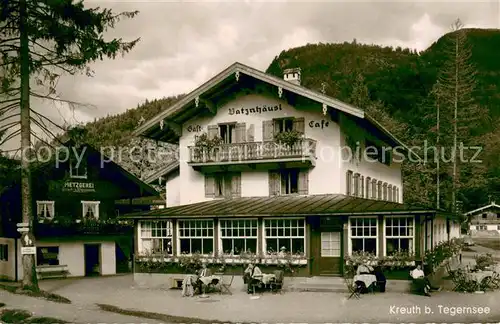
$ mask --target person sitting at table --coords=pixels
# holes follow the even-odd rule
[[[254,286],[261,284],[261,280],[263,276],[263,274],[259,267],[254,264],[250,264],[245,271],[245,274],[249,274],[247,281],[247,292],[252,294]]]
[[[417,292],[422,293],[425,295],[430,297],[430,291],[433,290],[439,290],[439,288],[433,287],[430,282],[428,278],[429,277],[426,277],[421,265],[422,264],[418,264],[416,268],[414,270],[410,271],[410,275],[412,278],[416,287]]]
[[[367,274],[372,274],[373,270],[373,268],[371,266],[363,264],[362,264],[358,266],[356,275]]]
[[[373,273],[376,277],[377,283],[377,288],[378,288],[380,292],[385,292],[386,282],[386,278],[382,271],[381,267],[377,266],[374,270]]]

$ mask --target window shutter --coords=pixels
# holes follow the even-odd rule
[[[306,170],[304,171],[300,171],[298,177],[299,175],[298,184],[298,193],[301,195],[308,195],[308,185],[309,187],[308,178],[308,171]]]
[[[233,198],[241,197],[241,173],[234,173],[232,176],[231,181],[232,181],[231,185],[232,195]]]
[[[304,117],[299,117],[301,118],[295,118],[294,120],[293,129],[300,133],[304,134],[305,130],[305,122]]]
[[[214,198],[215,196],[215,179],[214,177],[210,175],[206,175],[205,178],[205,197],[208,198]]]
[[[361,176],[360,179],[360,188],[361,188],[360,192],[359,197],[363,198],[364,196],[364,176]]]
[[[236,143],[244,143],[246,140],[246,124],[244,123],[237,123],[235,128],[236,130],[236,138],[235,136]]]
[[[232,174],[228,173],[230,174],[226,174],[223,176],[224,188],[223,196],[226,198],[231,198],[233,193],[232,190]]]
[[[351,195],[352,191],[351,185],[352,179],[352,171],[347,171],[346,176],[346,194],[347,196]]]
[[[275,196],[280,194],[280,174],[276,171],[269,171],[269,195],[271,196]]]
[[[273,121],[271,120],[267,120],[269,121],[263,121],[263,141],[273,141],[274,132],[273,131]]]
[[[254,124],[251,124],[248,129],[246,133],[246,141],[249,142],[254,142],[255,138],[255,128]]]
[[[209,139],[213,139],[219,135],[219,129],[218,125],[209,125],[207,135]]]

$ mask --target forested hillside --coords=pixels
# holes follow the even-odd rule
[[[271,63],[266,72],[281,77],[283,69],[298,67],[302,68],[302,85],[320,92],[323,88],[327,94],[347,102],[361,105],[406,142],[412,145],[421,145],[425,139],[435,139],[435,106],[428,101],[446,57],[446,43],[451,34],[447,34],[421,53],[411,50],[353,43],[333,44],[312,44],[283,51]],[[480,166],[470,170],[466,177],[481,179],[473,183],[465,182],[460,186],[458,199],[464,202],[464,209],[472,208],[487,202],[489,194],[500,192],[500,140],[500,128],[498,122],[500,115],[500,61],[497,57],[500,46],[500,30],[466,29],[467,38],[472,50],[471,62],[476,70],[477,87],[474,96],[478,105],[488,112],[490,119],[471,140],[484,148],[481,157],[483,161]],[[178,96],[147,102],[120,115],[107,117],[88,124],[89,141],[98,146],[134,145],[138,143],[138,139],[130,140],[130,134],[144,116],[146,120],[181,98]],[[435,201],[435,171],[432,164],[410,166],[405,168],[405,201],[410,202],[421,202],[432,205]],[[137,173],[138,166],[124,160],[124,166]],[[445,184],[443,200],[449,201],[449,189]],[[359,93],[365,93],[365,98],[360,98]],[[442,175],[446,183],[447,174]]]

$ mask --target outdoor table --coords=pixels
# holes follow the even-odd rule
[[[377,279],[375,275],[371,274],[363,274],[359,275],[355,275],[353,279],[353,282],[360,281],[364,283],[366,288],[371,287],[369,286],[375,283],[376,283]]]
[[[221,279],[221,277],[220,276],[212,275],[211,276],[199,277],[198,279],[206,286],[210,285],[210,284],[214,283],[214,284],[220,281]]]
[[[475,282],[480,283],[487,277],[492,277],[493,275],[493,271],[477,271],[479,272],[474,272],[468,273],[468,275],[471,279],[472,280],[477,281]]]

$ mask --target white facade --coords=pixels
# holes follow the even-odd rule
[[[172,207],[180,205],[180,182],[181,180],[178,172],[176,172],[171,174],[167,177],[165,185],[166,195],[166,207]]]
[[[343,161],[342,148],[344,142],[339,125],[320,111],[304,110],[295,109],[284,101],[270,98],[259,95],[251,94],[237,99],[217,109],[217,114],[211,118],[196,118],[182,126],[182,135],[179,142],[180,162],[180,174],[178,182],[174,179],[167,183],[167,195],[171,194],[173,203],[180,191],[179,203],[183,205],[206,201],[214,198],[205,198],[204,184],[205,178],[204,174],[194,170],[188,163],[189,157],[189,146],[194,146],[195,136],[207,132],[208,125],[223,123],[245,123],[247,134],[252,134],[253,141],[258,142],[263,140],[263,122],[275,118],[293,117],[298,118],[303,117],[305,121],[305,132],[304,137],[316,140],[316,157],[315,166],[309,169],[308,176],[308,195],[325,194],[346,194],[346,172],[350,170],[365,177],[371,177],[399,188],[399,202],[402,202],[403,192],[402,187],[401,164],[392,162],[390,166],[377,162],[359,161]],[[241,197],[269,196],[269,173],[265,171],[249,171],[241,173]],[[256,107],[273,107],[278,105],[280,109],[276,111],[257,113],[246,113],[248,109]],[[236,110],[245,112],[241,114],[234,113]]]
[[[9,238],[5,238],[1,237],[0,240],[0,279],[11,280],[15,280],[15,243],[15,239]]]

